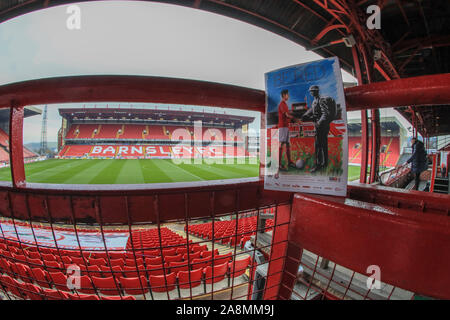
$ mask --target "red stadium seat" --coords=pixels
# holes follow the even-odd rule
[[[124,252],[112,251],[108,251],[108,253],[110,257],[110,259],[121,259],[125,258],[125,256]]]
[[[28,299],[33,300],[43,300],[43,296],[44,296],[40,288],[32,284],[28,283],[24,283],[23,285],[22,283],[23,288],[22,290]]]
[[[37,266],[42,266],[44,265],[42,260],[40,259],[33,259],[29,258],[28,261],[29,266],[30,264],[30,268],[39,267]]]
[[[232,254],[230,251],[229,253],[222,255],[220,255],[214,256],[214,265],[219,265],[225,263],[226,263],[232,260]]]
[[[172,262],[179,262],[183,260],[182,258],[183,258],[181,254],[177,254],[179,255],[167,256],[164,257],[165,262],[169,263]]]
[[[100,300],[100,299],[97,295],[85,294],[68,294],[70,300]]]
[[[204,258],[211,257],[212,253],[212,251],[204,251],[202,252],[201,253],[201,258]],[[219,255],[219,250],[217,249],[214,250],[214,255],[217,256]]]
[[[132,296],[111,296],[107,297],[101,297],[101,300],[136,300],[136,298]]]
[[[143,251],[143,255],[146,257],[156,257],[160,255],[161,253],[161,251],[157,249],[153,249],[155,250],[145,250]]]
[[[67,300],[69,299],[69,295],[66,293],[62,291],[50,289],[44,289],[43,292],[44,296],[46,300]]]
[[[13,256],[15,260],[14,262],[17,263],[26,263],[27,261],[27,259],[25,255],[21,254],[13,254]]]
[[[112,276],[111,275],[111,274],[116,277],[122,277],[123,275],[123,268],[120,266],[111,266],[113,267],[107,266],[100,266],[100,270],[102,271],[102,277]]]
[[[140,275],[144,275],[145,273],[145,269],[146,269],[144,265],[139,265],[141,266],[124,266],[123,268],[123,272],[126,278],[127,277],[139,277],[138,272]],[[138,271],[139,269],[139,273]]]
[[[30,272],[31,274],[31,270],[28,265],[20,264],[22,263],[17,263],[16,266],[19,276],[22,280],[26,282],[30,282],[32,277],[31,278]]]
[[[119,259],[110,259],[110,262],[111,266],[118,266],[123,267],[125,264],[124,260],[121,258]]]
[[[162,251],[164,256],[172,256],[176,255],[176,248],[166,248],[168,249],[163,249]]]
[[[192,267],[193,269],[202,268],[211,265],[212,261],[211,258],[197,258],[192,260]]]
[[[193,288],[199,286],[201,283],[203,272],[202,268],[201,268],[190,271],[180,271],[177,276],[178,278],[178,284],[181,289],[188,289],[191,287]]]
[[[90,258],[88,263],[90,264],[88,265],[104,266],[108,265],[107,264],[105,259],[101,258]]]
[[[148,275],[163,275],[165,271],[166,275],[168,272],[168,268],[167,264],[159,264],[157,265],[147,265],[147,271]]]
[[[31,273],[36,282],[39,286],[48,288],[52,288],[51,279],[47,271],[44,270],[40,268],[33,268],[32,270],[31,268]]]
[[[182,261],[178,262],[170,262],[169,264],[170,272],[174,272],[177,273],[180,271],[188,271],[189,269],[189,265],[188,267],[187,261]]]
[[[47,253],[43,253],[41,254],[42,260],[50,261],[54,261],[58,260],[55,258],[57,257],[52,254]]]
[[[197,251],[199,252],[191,253],[189,255],[189,261],[193,261],[191,260],[199,258],[201,257],[201,251]],[[183,255],[183,260],[187,261],[188,259],[188,255],[187,253]]]
[[[44,260],[44,266],[51,272],[57,272],[62,270],[63,269],[61,264],[55,261],[50,261]]]
[[[41,256],[39,252],[28,252],[27,254],[29,258],[34,259],[41,259]]]
[[[165,276],[163,275],[158,276],[150,275],[149,278],[150,285],[153,292],[162,292],[171,291],[175,288],[176,280],[176,274],[174,273],[170,273]]]
[[[212,267],[209,266],[203,269],[203,271],[205,275],[205,282],[208,283],[215,283],[220,281],[223,280],[228,270],[228,263],[224,263],[221,265],[219,265]]]
[[[65,275],[61,272],[49,272],[49,275],[53,283],[57,289],[65,291],[70,291],[70,290],[67,286],[67,276]]]
[[[247,258],[240,260],[236,260],[233,262],[231,262],[228,264],[230,268],[230,277],[232,277],[234,278],[244,274],[247,268],[250,263],[250,257],[248,256]]]
[[[75,290],[77,290],[79,292],[90,295],[96,293],[91,280],[89,276],[84,275],[80,277],[80,288]]]
[[[61,257],[61,261],[66,267],[72,264],[73,264],[71,257],[67,256],[65,256],[65,255]]]
[[[193,253],[197,252],[206,251],[208,249],[206,243],[205,245],[195,246],[192,247],[192,251]]]
[[[101,271],[100,267],[97,265],[90,265],[87,267],[87,271],[90,276],[102,277],[104,275],[99,271]]]
[[[79,265],[79,266],[82,265],[86,265],[87,263],[87,261],[82,257],[78,257],[72,256],[71,259],[73,263]]]
[[[142,265],[144,264],[144,260],[141,258],[137,258],[136,261],[133,257],[133,259],[127,259],[129,258],[125,259],[125,266],[131,266]]]
[[[18,281],[8,276],[2,275],[0,275],[0,282],[1,282],[3,286],[5,286],[7,291],[13,295],[20,298],[24,298],[26,296],[22,294],[19,288],[20,288],[20,285]]]
[[[118,290],[118,282],[117,285],[113,277],[101,278],[93,276],[91,278],[94,285],[96,289],[105,295],[117,295],[121,294],[119,293],[120,287]]]
[[[140,278],[136,277],[137,278],[129,278],[121,277],[119,280],[122,287],[125,293],[129,295],[141,295],[146,293],[149,292],[149,288],[147,282],[146,277],[142,276]]]
[[[154,265],[161,264],[162,262],[162,257],[158,256],[160,257],[150,258],[145,258],[145,263],[147,266],[150,265]]]

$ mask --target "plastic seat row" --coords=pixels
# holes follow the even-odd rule
[[[80,276],[79,288],[74,291],[67,288],[68,278],[61,273],[57,274],[50,273],[54,286],[54,288],[36,277],[36,284],[25,282],[20,282],[8,275],[0,275],[0,283],[3,287],[4,291],[9,292],[18,297],[33,299],[43,299],[49,291],[53,293],[51,299],[72,299],[79,299],[78,294],[84,294],[89,295],[100,294],[110,296],[129,296],[145,294],[149,292],[160,292],[173,291],[176,285],[180,289],[187,289],[199,286],[202,281],[206,284],[222,281],[227,276],[229,280],[233,277],[237,277],[245,273],[250,261],[250,256],[242,260],[237,260],[233,263],[227,262],[213,267],[209,266],[187,271],[172,272],[165,275],[150,275],[147,280],[146,276],[141,276],[130,278],[123,277],[115,278],[113,277],[101,278],[94,276]],[[72,295],[77,292],[77,296]]]

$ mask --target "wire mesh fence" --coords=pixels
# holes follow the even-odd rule
[[[172,300],[185,299],[240,300],[255,297],[262,299],[269,288],[260,283],[269,283],[267,274],[256,276],[258,267],[270,265],[272,246],[285,241],[272,242],[273,235],[278,227],[287,227],[288,221],[277,222],[277,205],[225,214],[212,214],[207,217],[191,218],[186,210],[185,219],[179,219],[168,222],[158,220],[151,224],[132,223],[112,226],[103,223],[101,210],[95,206],[99,223],[78,223],[74,216],[71,223],[53,223],[50,212],[48,221],[39,222],[11,217],[0,218],[0,296],[4,299],[58,300],[63,299],[88,300]],[[257,245],[261,236],[270,239],[265,246]],[[264,259],[255,259],[260,252],[266,252]],[[277,273],[281,280],[281,269]],[[284,256],[275,258],[281,260]]]

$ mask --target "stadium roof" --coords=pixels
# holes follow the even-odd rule
[[[223,122],[226,124],[236,124],[243,125],[253,122],[254,117],[242,116],[223,113],[218,113],[190,111],[185,108],[182,110],[178,109],[148,109],[114,108],[59,108],[59,114],[63,117],[69,120],[80,119],[107,119],[111,118],[120,120],[125,118],[127,120],[135,119],[140,120],[147,120],[151,119],[156,120],[165,119],[163,120],[194,121],[200,121],[207,122],[211,121],[218,122]]]
[[[39,109],[35,107],[26,107],[24,110],[24,118],[37,115],[42,113],[43,112]],[[10,111],[9,109],[0,109],[0,122],[5,122],[9,121],[9,117]]]
[[[352,35],[358,44],[374,55],[367,58],[374,63],[369,67],[374,69],[372,81],[377,81],[430,74],[446,73],[450,72],[450,1],[427,0],[415,1],[383,0],[360,0],[356,1],[340,0],[287,0],[265,1],[225,0],[161,0],[156,2],[176,4],[225,15],[260,27],[280,35],[314,51],[324,57],[338,56],[343,68],[354,74],[352,50],[344,44],[343,38]],[[450,110],[448,106],[435,106],[415,109],[418,129],[422,134],[430,136],[448,134],[450,130],[449,118]],[[10,0],[0,2],[0,22],[30,12],[53,6],[86,1],[87,0],[62,0],[58,1],[40,0]],[[366,12],[367,6],[375,4],[381,6],[381,29],[369,30],[366,26],[366,20],[369,16]],[[411,123],[413,118],[411,109],[406,106],[398,109]]]

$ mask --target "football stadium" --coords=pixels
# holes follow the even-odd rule
[[[345,195],[266,189],[266,143],[272,135],[267,117],[267,92],[246,83],[239,85],[184,76],[162,76],[133,69],[98,73],[93,65],[62,69],[54,73],[25,76],[16,68],[15,54],[29,52],[18,47],[5,54],[0,46],[0,57],[10,60],[15,76],[0,83],[0,300],[177,300],[242,300],[259,301],[288,300],[293,304],[300,300],[395,300],[450,299],[450,187],[447,169],[450,157],[450,75],[448,43],[450,4],[444,1],[385,1],[381,9],[383,29],[366,29],[366,7],[381,4],[376,0],[360,1],[332,0],[272,1],[205,0],[201,1],[139,1],[139,5],[206,14],[223,23],[246,23],[263,34],[270,33],[321,58],[335,58],[342,69],[355,77],[357,84],[341,86],[347,114],[357,112],[357,118],[341,116],[329,122],[325,134],[327,163],[319,170],[329,184],[337,180],[337,175],[347,171]],[[20,30],[20,24],[8,24],[60,9],[65,16],[70,4],[75,12],[114,3],[123,10],[138,4],[133,1],[12,1],[0,2],[0,38],[15,41],[21,37],[4,37],[4,30]],[[286,163],[285,176],[317,177],[317,170],[320,120],[291,121],[285,130],[293,162]],[[73,52],[69,49],[48,59],[42,52],[29,61],[54,64]],[[323,114],[320,98],[305,97],[301,108]],[[228,56],[228,39],[223,38],[223,56],[213,57],[216,65]],[[88,42],[91,56],[107,60],[108,56],[95,53],[95,42]],[[283,59],[279,64],[264,64],[266,71],[287,65]],[[253,66],[249,65],[232,77],[244,78]],[[53,150],[46,144],[56,131],[57,146]],[[179,33],[185,27],[177,23],[178,18],[169,21]],[[250,58],[261,65],[255,49]],[[41,141],[38,150],[26,142]],[[121,44],[113,50],[134,49]],[[54,21],[42,18],[51,29]],[[197,67],[198,61],[182,60]],[[295,114],[293,104],[286,114]],[[164,28],[155,28],[150,31],[160,33]],[[188,54],[185,47],[176,54]],[[389,115],[379,112],[393,108]],[[150,14],[141,7],[139,14]],[[39,26],[31,24],[29,33]]]
[[[29,163],[25,168],[29,182],[80,184],[131,184],[215,180],[254,177],[259,175],[259,162],[257,158],[257,145],[253,145],[248,134],[249,123],[253,122],[253,118],[233,115],[174,110],[109,108],[105,109],[98,108],[68,109],[59,109],[62,124],[58,135],[59,147],[55,159]],[[3,168],[0,175],[0,180],[10,178],[10,170]],[[4,161],[8,162],[7,151]],[[175,165],[177,159],[181,164]]]

